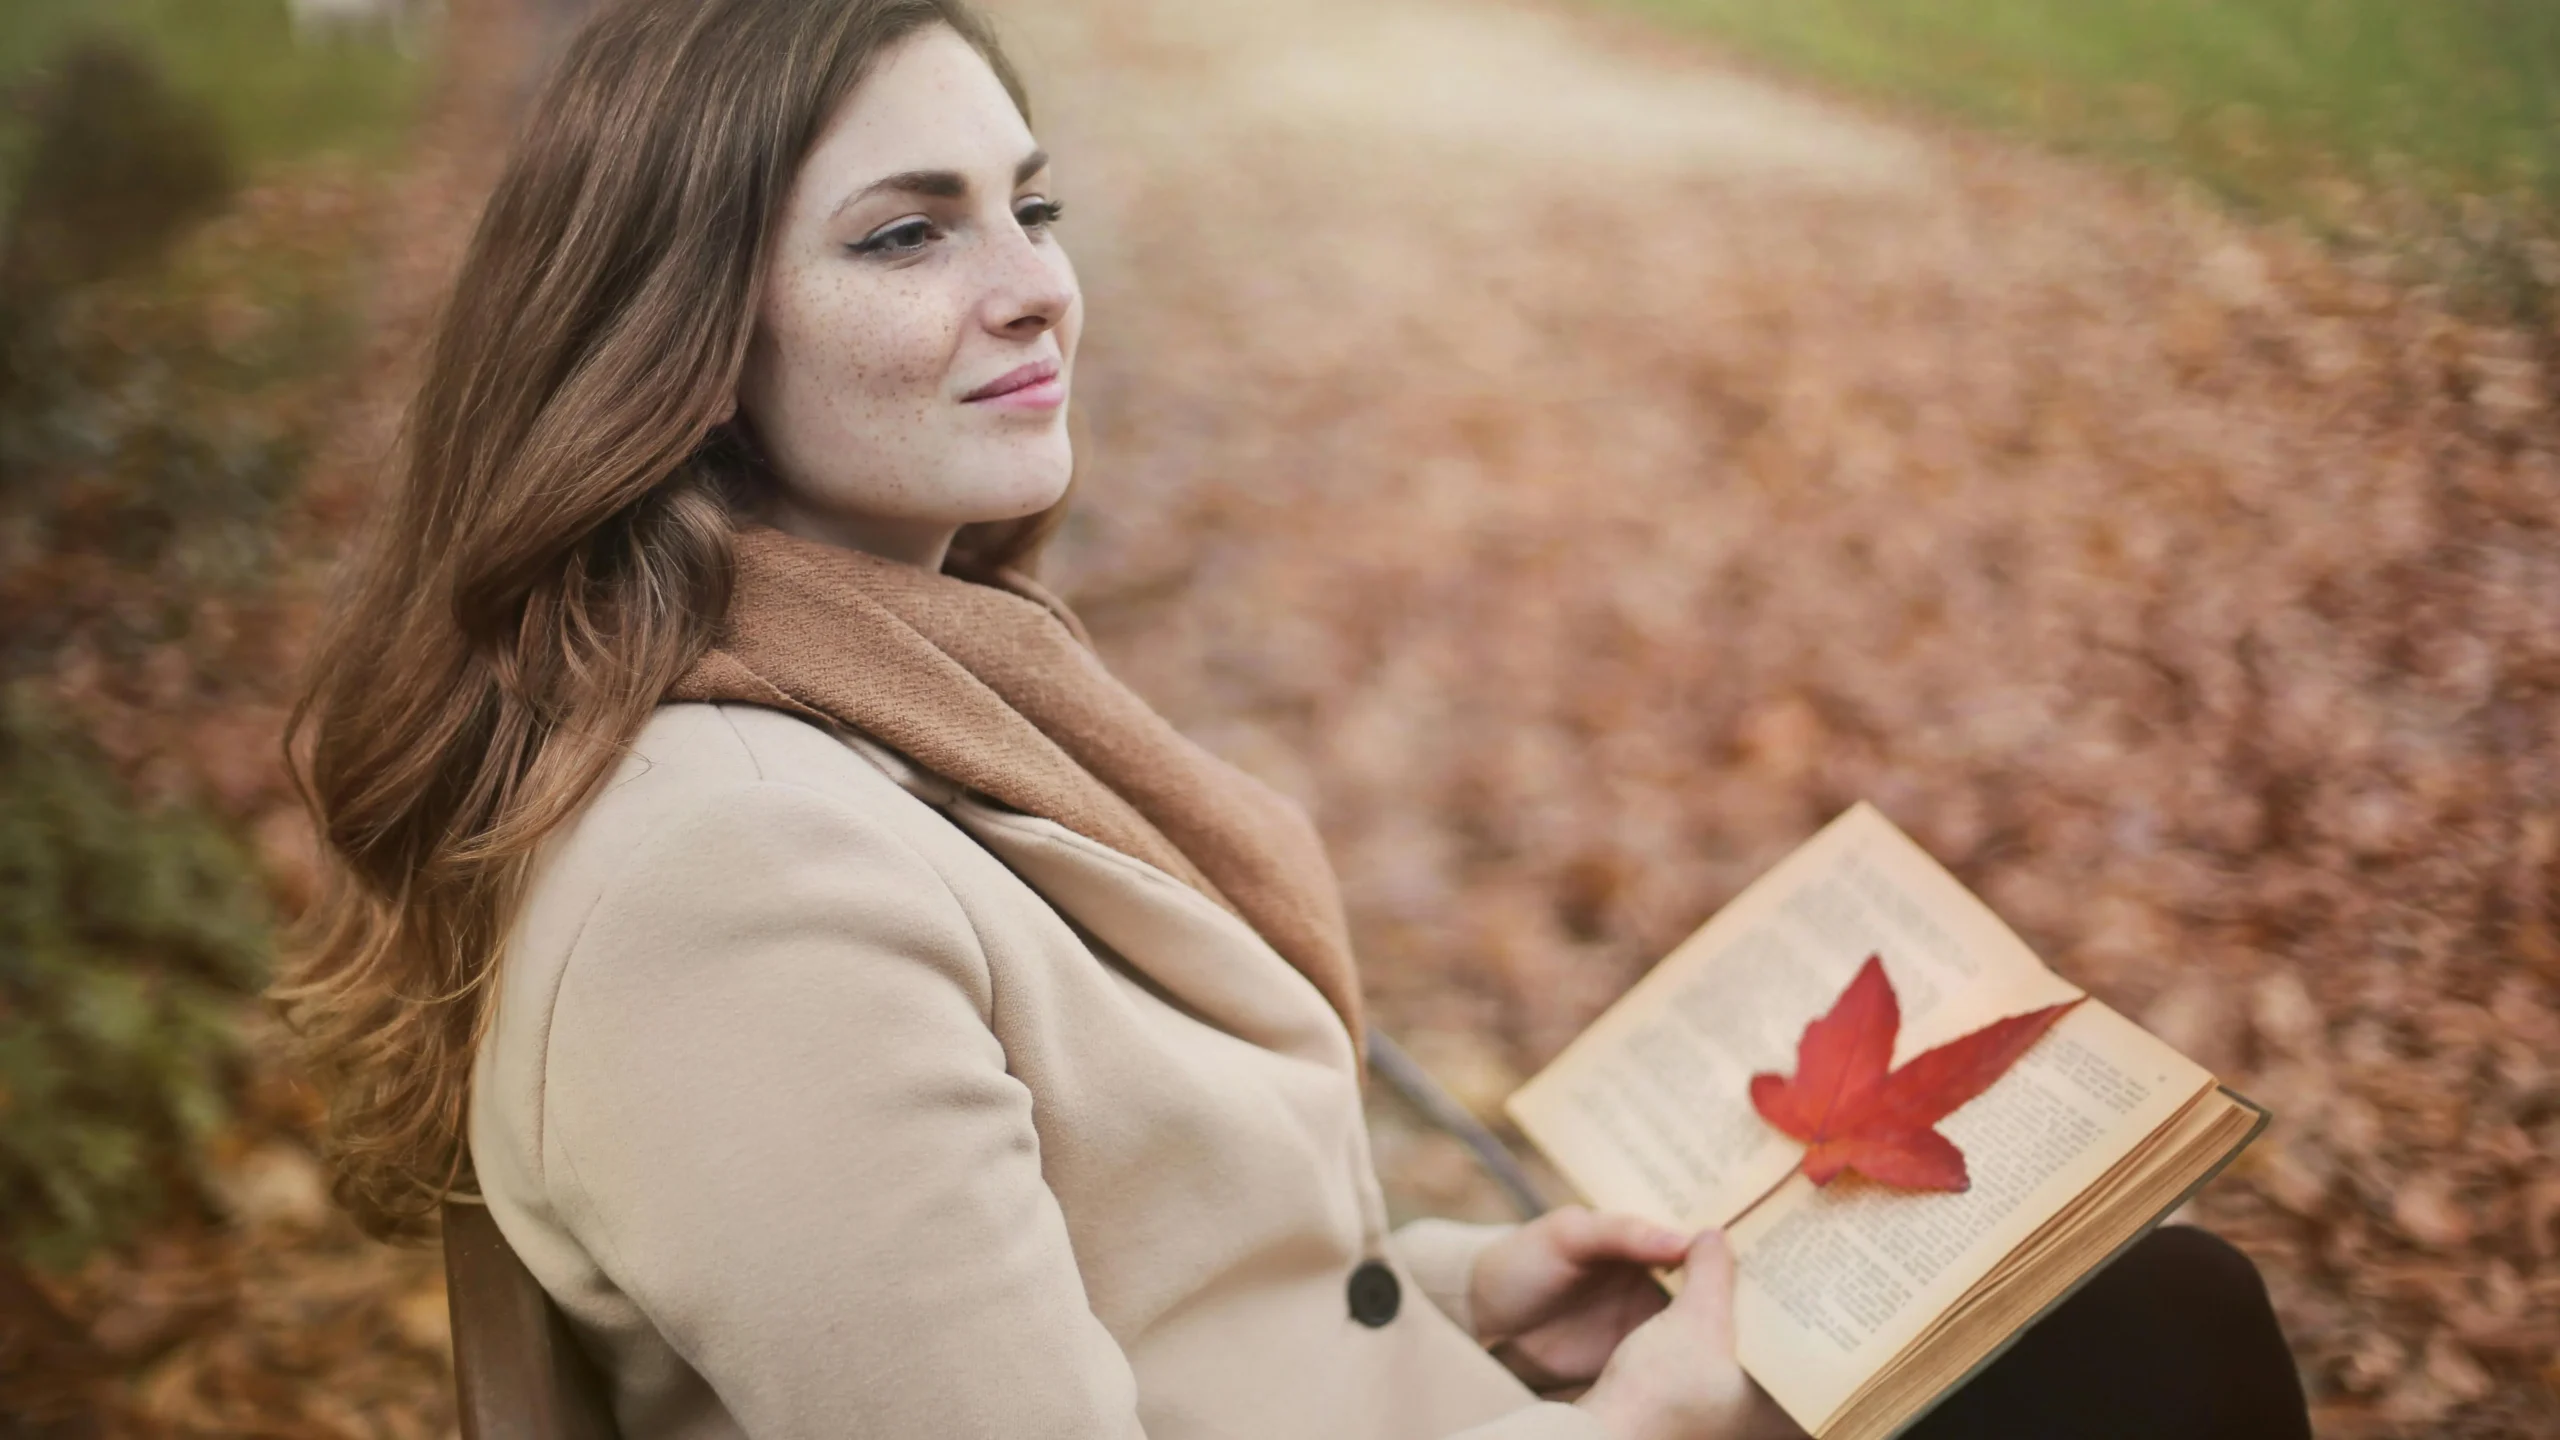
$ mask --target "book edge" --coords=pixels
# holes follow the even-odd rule
[[[2213,1088],[2256,1115],[2254,1123],[2233,1146],[2111,1252],[2085,1270],[2050,1301],[1991,1348],[1980,1360],[1906,1417],[1884,1439],[1898,1440],[1942,1403],[2004,1355],[2024,1335],[2137,1244],[2161,1226],[2167,1217],[2196,1196],[2257,1140],[2271,1122],[2272,1111],[2218,1081]]]

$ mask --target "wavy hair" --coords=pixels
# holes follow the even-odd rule
[[[326,877],[274,995],[327,1099],[336,1197],[372,1235],[423,1236],[438,1202],[471,1186],[463,1123],[487,991],[535,848],[585,804],[668,688],[712,643],[731,591],[733,514],[754,479],[750,449],[726,420],[753,329],[769,233],[801,161],[830,116],[885,51],[924,26],[947,25],[979,50],[1028,118],[1024,90],[985,23],[960,0],[622,0],[577,35],[538,98],[477,229],[429,348],[393,484],[343,585],[287,729],[287,759],[322,840]],[[1027,563],[1058,520],[1057,506],[1034,517],[964,529],[945,568],[975,574]]]

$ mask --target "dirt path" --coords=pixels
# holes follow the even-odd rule
[[[2560,1071],[2560,822],[2560,469],[2546,378],[2519,337],[2470,328],[2298,244],[2224,219],[2170,189],[1862,117],[1731,73],[1683,43],[1564,11],[1398,0],[1265,7],[1231,0],[1026,1],[1005,8],[1061,172],[1092,311],[1079,388],[1087,504],[1057,563],[1120,668],[1195,733],[1311,802],[1336,847],[1383,1018],[1478,1100],[1498,1096],[1739,885],[1851,798],[1871,797],[1953,864],[2058,963],[2276,1108],[2279,1128],[2201,1208],[2266,1265],[2331,1434],[2560,1434]],[[1405,1203],[1483,1204],[1446,1150],[1391,1126],[1382,1139]]]

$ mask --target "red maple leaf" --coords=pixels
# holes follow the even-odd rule
[[[1999,1020],[1915,1057],[1887,1073],[1900,1022],[1898,999],[1878,956],[1870,956],[1830,1011],[1808,1023],[1800,1042],[1795,1077],[1758,1073],[1749,1084],[1753,1106],[1770,1124],[1809,1147],[1799,1168],[1820,1186],[1848,1168],[1900,1188],[1960,1192],[1970,1185],[1960,1149],[1933,1128],[1935,1123],[1986,1089],[2012,1066],[2077,999]]]

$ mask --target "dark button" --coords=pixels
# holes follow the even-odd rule
[[[1374,1259],[1361,1263],[1351,1274],[1348,1285],[1349,1312],[1360,1324],[1373,1328],[1382,1327],[1392,1321],[1400,1309],[1401,1284],[1387,1265]]]

